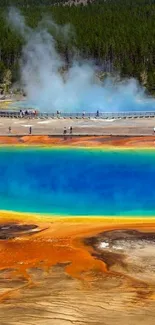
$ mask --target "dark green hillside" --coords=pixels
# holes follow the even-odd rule
[[[145,84],[150,92],[154,92],[155,86],[155,1],[151,0],[99,0],[85,6],[81,5],[77,6],[62,6],[63,0],[1,0],[0,7],[0,82],[2,82],[7,70],[11,69],[14,82],[18,77],[18,61],[20,57],[23,39],[8,27],[4,17],[4,13],[8,5],[15,5],[21,9],[30,25],[35,27],[44,13],[55,19],[57,23],[62,24],[69,23],[73,26],[76,37],[72,36],[67,44],[63,44],[60,36],[57,40],[57,46],[62,55],[68,60],[71,58],[72,48],[76,47],[82,56],[86,58],[93,58],[98,64],[102,64],[108,72],[119,71],[123,77],[135,77],[139,79],[141,83]]]

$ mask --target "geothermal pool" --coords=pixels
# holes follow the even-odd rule
[[[57,215],[79,215],[128,216],[146,216],[155,215],[155,151],[151,150],[121,150],[62,148],[4,148],[0,148],[0,209],[24,212],[28,212],[45,213]]]

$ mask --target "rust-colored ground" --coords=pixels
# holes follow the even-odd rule
[[[92,257],[89,252],[90,248],[83,244],[83,239],[98,234],[103,231],[126,228],[124,229],[140,229],[143,231],[153,231],[155,228],[155,219],[149,219],[146,221],[124,218],[120,219],[102,218],[87,218],[83,217],[77,218],[65,218],[58,217],[56,218],[42,217],[44,221],[41,221],[41,216],[39,219],[35,216],[31,216],[26,214],[18,214],[6,212],[1,212],[1,220],[2,230],[0,232],[0,270],[7,269],[16,269],[16,274],[19,274],[29,278],[26,270],[35,267],[40,266],[46,269],[58,263],[70,263],[65,267],[65,271],[73,277],[83,278],[82,274],[80,273],[95,270],[103,272],[107,272],[106,264]],[[19,228],[19,230],[14,231],[12,225],[16,226],[25,224],[38,226],[34,229],[21,232]],[[2,231],[3,229],[3,238],[1,236]]]
[[[11,136],[0,136],[0,145],[26,145],[31,146],[29,145],[36,146],[64,146],[93,147],[108,148],[112,147],[119,148],[155,148],[155,136],[98,136],[76,136],[56,137],[40,135],[38,136],[33,135],[23,136]]]
[[[79,218],[43,217],[17,213],[1,212],[0,237],[0,277],[1,289],[0,300],[1,304],[0,315],[3,324],[66,324],[114,324],[128,322],[132,324],[145,324],[146,316],[140,322],[139,313],[150,313],[146,324],[153,325],[155,301],[155,282],[154,269],[155,259],[154,255],[155,237],[155,218],[145,220],[125,218],[114,219],[110,218]],[[100,248],[100,244],[108,238],[112,246],[107,248]],[[120,251],[120,239],[122,247]],[[123,233],[127,229],[127,234]],[[115,241],[119,239],[119,244]],[[135,322],[130,322],[131,318]],[[127,237],[127,241],[123,240]]]

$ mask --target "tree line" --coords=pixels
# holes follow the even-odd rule
[[[32,27],[36,27],[41,17],[45,14],[54,19],[58,24],[62,25],[70,23],[73,30],[67,43],[58,35],[56,36],[57,40],[57,47],[59,51],[66,59],[67,63],[69,63],[75,51],[84,58],[88,58],[92,59],[105,71],[109,73],[119,72],[122,77],[135,77],[145,86],[150,93],[155,93],[155,0],[105,0],[88,1],[88,6],[80,5],[64,6],[65,1],[59,0],[1,0],[0,7],[0,81],[1,85],[9,70],[11,73],[12,83],[19,79],[19,61],[21,54],[22,46],[24,41],[19,34],[12,30],[5,18],[7,6],[11,5],[15,5],[21,9],[26,18],[27,23]]]

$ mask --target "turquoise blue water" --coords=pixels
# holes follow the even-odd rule
[[[2,148],[0,151],[0,209],[27,212],[33,212],[72,215],[102,215],[107,216],[130,215],[140,216],[155,215],[155,151],[140,151],[136,150],[122,151],[115,151],[80,149],[13,149]]]

